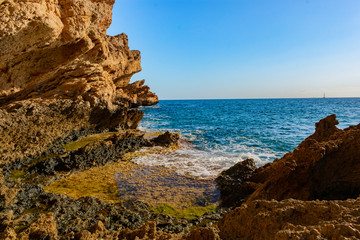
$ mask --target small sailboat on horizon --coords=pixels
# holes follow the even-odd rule
[[[323,98],[326,98],[325,93],[324,91]]]

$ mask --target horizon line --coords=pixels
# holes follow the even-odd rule
[[[268,100],[275,99],[331,99],[350,98],[360,98],[360,97],[320,97],[268,97],[269,98],[265,97],[261,98],[192,98],[174,99],[159,99],[159,101],[165,100],[168,101],[175,100],[173,101],[188,100],[263,100],[270,99]]]

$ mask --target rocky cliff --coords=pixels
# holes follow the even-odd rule
[[[49,148],[55,139],[64,137],[72,132],[86,129],[101,130],[121,128],[136,128],[142,117],[142,112],[129,109],[134,106],[156,104],[159,98],[141,81],[130,84],[131,76],[141,70],[139,51],[129,49],[127,36],[123,34],[112,36],[106,35],[106,30],[111,25],[113,0],[13,0],[0,0],[0,147],[0,164],[31,155],[37,155]]]

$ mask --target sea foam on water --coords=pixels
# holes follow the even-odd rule
[[[250,158],[254,159],[258,167],[283,156],[287,152],[292,151],[300,142],[313,133],[315,128],[314,123],[328,115],[336,113],[341,124],[339,128],[343,128],[360,121],[360,112],[353,108],[360,105],[360,98],[329,98],[325,99],[272,99],[206,100],[184,100],[160,101],[157,106],[139,108],[144,111],[144,117],[139,128],[146,131],[178,132],[183,140],[180,149],[164,154],[154,154],[135,158],[134,162],[149,166],[163,166],[174,170],[179,174],[199,179],[213,179],[222,171],[245,159]]]

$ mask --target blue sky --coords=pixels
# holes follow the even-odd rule
[[[124,32],[128,35],[130,48],[141,50],[143,71],[133,76],[132,81],[143,79],[161,99],[253,98],[321,97],[325,91],[327,97],[360,97],[360,0],[183,0],[116,0],[113,11],[113,22],[108,31],[109,36]]]

